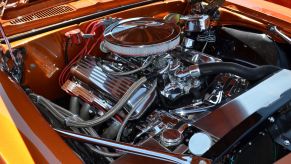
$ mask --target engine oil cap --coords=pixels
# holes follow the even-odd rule
[[[212,139],[208,134],[201,132],[193,134],[189,141],[188,147],[189,147],[190,152],[194,155],[200,156],[204,154],[205,152],[209,150],[213,143]]]
[[[163,145],[166,146],[175,146],[179,144],[182,140],[182,135],[178,130],[174,129],[165,129],[162,133],[160,137],[161,140]]]

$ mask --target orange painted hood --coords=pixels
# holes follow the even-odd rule
[[[258,20],[260,20],[269,25],[274,25],[278,26],[281,30],[290,36],[291,34],[291,1],[289,0],[226,0],[224,4],[224,7],[243,14],[251,18]]]
[[[2,134],[0,138],[0,163],[24,163],[33,164],[34,162],[22,138],[13,120],[10,115],[8,110],[4,102],[2,97],[0,95],[0,128],[2,132]]]
[[[140,3],[140,5],[145,5],[151,3],[158,3],[163,0],[94,0],[46,0],[48,1],[40,0],[31,1],[31,4],[26,7],[19,10],[17,8],[8,10],[6,10],[2,20],[1,20],[7,36],[11,36],[22,33],[27,32],[33,29],[37,29],[57,24],[68,20],[72,20],[76,18],[82,17],[94,13],[98,10],[99,12],[104,11],[111,10],[118,7],[131,5]],[[224,7],[243,14],[254,19],[267,24],[274,25],[278,26],[285,34],[291,36],[291,0],[225,0]],[[45,10],[49,9],[53,11],[58,9],[57,6],[66,6],[66,11],[60,15],[56,14],[51,15],[44,18],[34,18],[30,21],[32,13],[28,14],[27,12],[32,11],[37,15],[37,11],[41,9],[41,13]],[[170,2],[174,0],[164,0],[166,2]],[[186,2],[186,0],[182,0],[180,1]],[[51,9],[46,7],[49,7],[52,6]],[[44,13],[39,15],[45,15]],[[209,1],[211,0],[204,0]]]

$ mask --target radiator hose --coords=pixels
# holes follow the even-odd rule
[[[220,74],[221,73],[230,73],[251,81],[256,81],[261,79],[280,70],[281,68],[274,66],[270,65],[266,65],[260,66],[253,68],[244,66],[236,63],[226,62],[217,62],[215,63],[207,63],[196,65],[192,65],[182,70],[178,70],[175,72],[175,76],[181,78],[190,77],[188,76],[195,77],[204,76]]]
[[[254,81],[259,80],[267,76],[280,70],[280,68],[275,66],[270,65],[266,65],[260,66],[253,68],[247,67],[239,64],[228,62],[219,62],[217,63],[209,63],[201,64],[199,65],[200,73],[202,76],[211,75],[222,73],[229,73],[234,74],[241,77],[251,81]]]

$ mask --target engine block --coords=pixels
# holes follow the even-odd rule
[[[98,105],[106,109],[106,110],[110,110],[113,105],[122,97],[134,82],[137,79],[127,76],[116,76],[105,73],[96,63],[96,58],[88,56],[79,61],[76,66],[71,68],[70,72],[73,77],[73,81],[69,80],[64,84],[62,88],[67,92],[85,99],[83,100],[92,104]],[[150,106],[154,100],[156,96],[156,91],[151,92],[149,88],[154,87],[150,84],[146,84],[138,89],[135,94],[131,96],[124,108],[128,112],[133,109],[136,112],[132,115],[131,119],[138,119],[146,110]],[[78,92],[76,88],[82,88],[83,91]],[[96,99],[92,99],[93,96]]]

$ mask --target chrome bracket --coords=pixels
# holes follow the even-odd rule
[[[276,34],[289,44],[291,45],[291,38],[289,37],[285,34],[279,30],[278,30],[277,26],[271,26],[269,30],[272,32],[276,33]]]

